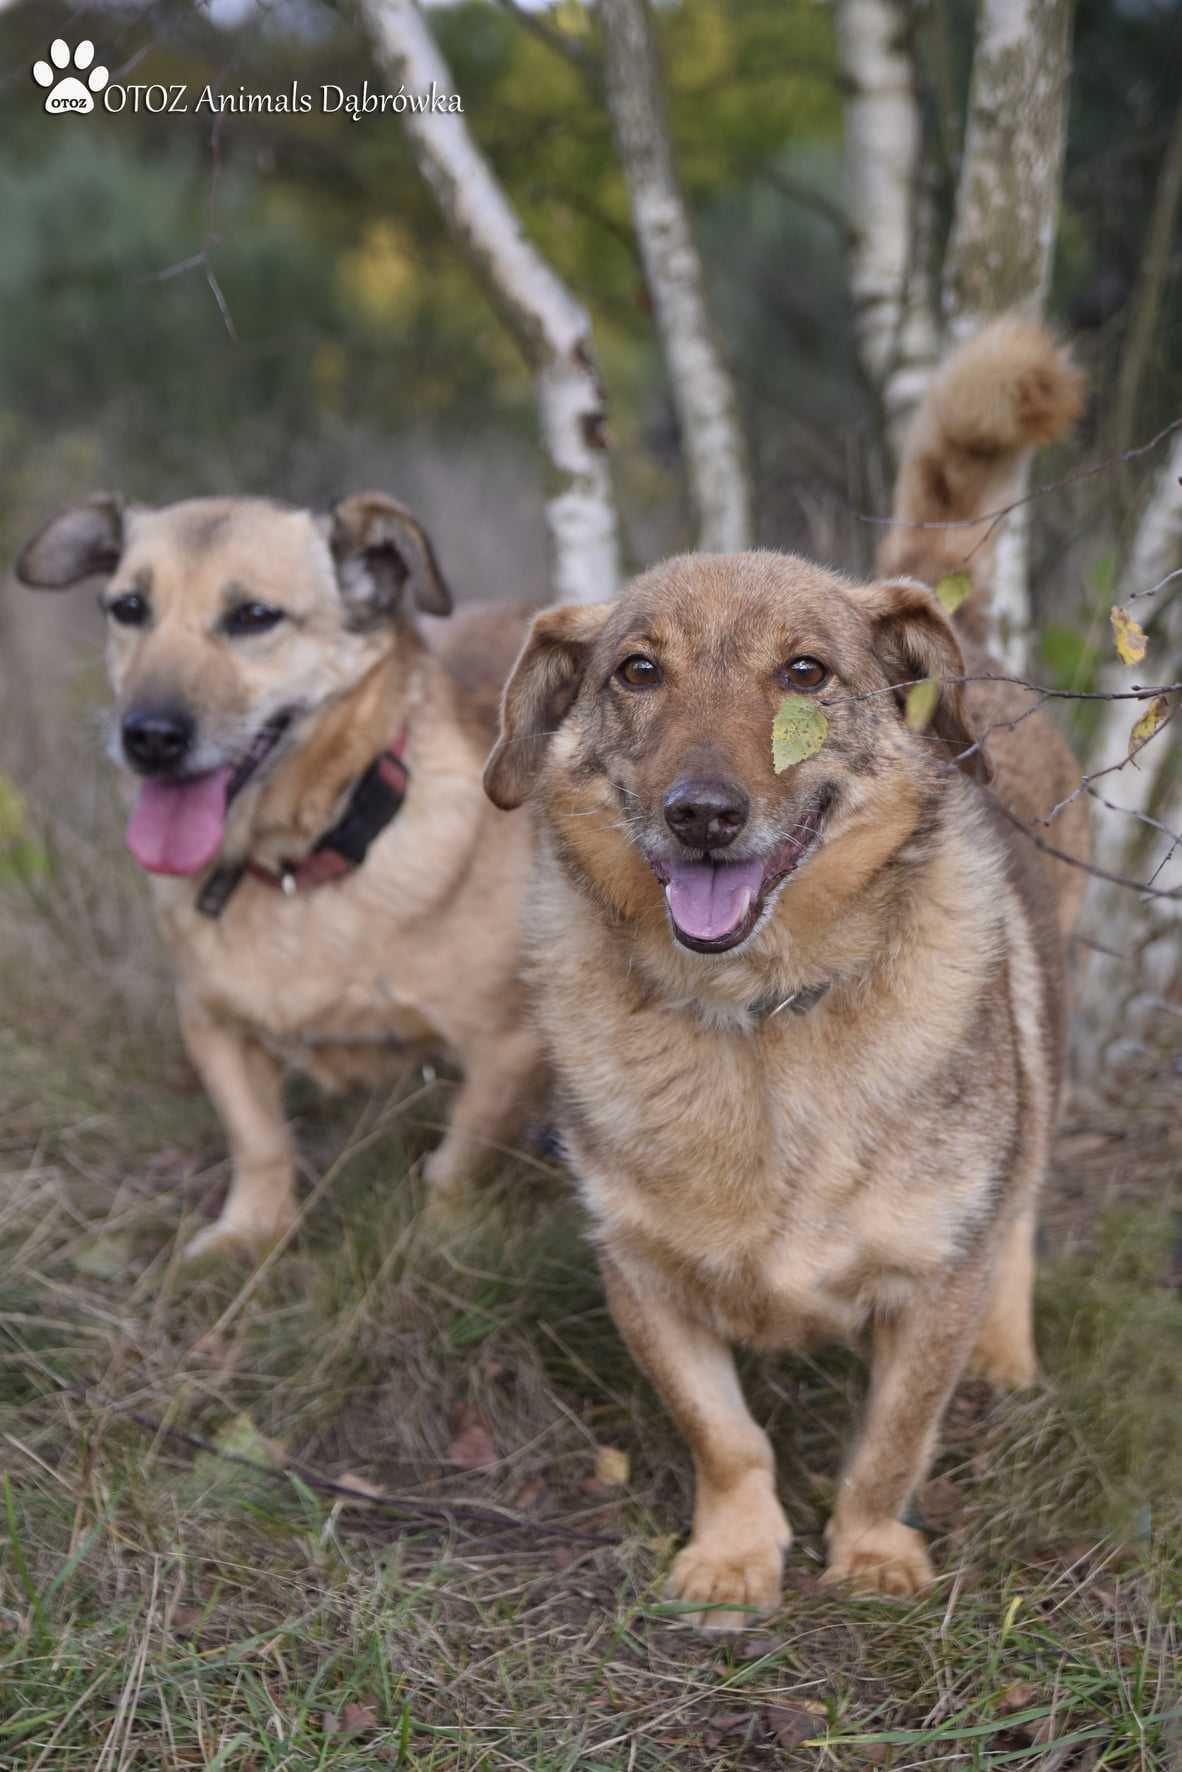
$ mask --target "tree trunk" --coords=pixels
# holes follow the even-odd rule
[[[617,145],[629,188],[633,218],[670,375],[699,527],[699,547],[728,553],[749,547],[752,537],[751,500],[748,467],[734,387],[719,346],[708,303],[703,270],[673,160],[658,55],[647,0],[600,0],[599,11],[604,35],[606,91]]]
[[[449,225],[513,333],[537,380],[542,430],[550,468],[546,514],[550,541],[552,594],[557,601],[590,602],[611,598],[618,588],[617,522],[607,463],[604,402],[593,359],[590,318],[525,235],[503,191],[470,134],[462,114],[427,109],[402,113],[419,169],[432,188]],[[455,92],[454,81],[422,14],[410,0],[361,0],[382,63],[410,95]]]
[[[945,314],[952,340],[957,343],[999,312],[1016,307],[1032,318],[1041,317],[1051,270],[1062,174],[1073,0],[982,0],[971,80],[965,142],[953,229],[945,262],[943,288]],[[1028,507],[1023,506],[1008,519],[1000,535],[990,614],[990,646],[1012,671],[1025,671],[1032,622],[1027,567]]]
[[[1133,300],[1113,405],[1111,444],[1113,454],[1124,454],[1135,441],[1133,433],[1139,391],[1151,359],[1171,257],[1182,192],[1182,110],[1180,106],[1159,175],[1145,240],[1141,272]]]
[[[938,330],[933,309],[930,270],[931,195],[924,177],[923,134],[912,49],[909,0],[838,0],[835,16],[839,57],[847,88],[844,122],[846,186],[851,226],[850,277],[859,352],[865,373],[881,399],[889,442],[897,459],[909,420],[923,393],[938,352]]]
[[[1081,1056],[1089,1067],[1102,1068],[1128,1048],[1142,1049],[1177,1028],[1177,1002],[1172,1012],[1163,1005],[1179,983],[1182,912],[1182,850],[1167,833],[1182,834],[1182,770],[1178,761],[1182,698],[1175,695],[1173,720],[1127,765],[1094,784],[1109,806],[1097,806],[1094,823],[1097,862],[1108,870],[1152,882],[1155,888],[1178,893],[1177,898],[1142,901],[1130,890],[1097,884],[1088,900],[1087,932],[1109,952],[1094,954],[1089,967]],[[1182,570],[1182,434],[1178,434],[1141,519],[1121,588],[1121,600],[1150,630],[1146,661],[1134,670],[1114,663],[1102,674],[1101,689],[1118,690],[1137,682],[1176,681],[1182,668],[1182,578],[1167,581]],[[1093,773],[1123,761],[1128,755],[1130,729],[1147,704],[1125,702],[1108,703],[1089,769]],[[1138,814],[1155,819],[1165,830],[1144,823]],[[1162,611],[1151,623],[1150,611]]]

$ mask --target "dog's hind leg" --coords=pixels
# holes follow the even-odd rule
[[[668,1585],[669,1597],[698,1606],[690,1621],[707,1630],[743,1629],[778,1605],[781,1596],[783,1558],[793,1535],[776,1496],[774,1459],[768,1438],[751,1416],[743,1396],[729,1345],[671,1305],[660,1277],[631,1267],[627,1277],[610,1257],[604,1256],[602,1266],[609,1306],[618,1329],[640,1367],[650,1379],[691,1448],[697,1477],[692,1537],[673,1563]]]
[[[266,1251],[295,1222],[295,1157],[282,1106],[283,1066],[240,1024],[218,1017],[192,998],[182,995],[178,1006],[185,1045],[228,1134],[233,1168],[231,1187],[219,1218],[187,1243],[184,1255],[187,1261],[212,1254],[231,1253],[257,1255]]]
[[[504,1154],[522,1132],[541,1090],[543,1063],[537,1039],[529,1029],[519,1027],[498,1036],[495,1030],[486,1033],[469,1053],[460,1052],[465,1075],[455,1096],[445,1137],[426,1162],[424,1174],[430,1189],[428,1207],[433,1217],[444,1221],[463,1214],[473,1182],[498,1153]]]
[[[1037,1383],[1039,1375],[1033,1328],[1033,1299],[1035,1262],[1036,1208],[1032,1201],[1013,1218],[998,1255],[986,1317],[979,1332],[970,1363],[970,1371],[1000,1389],[1024,1389]]]

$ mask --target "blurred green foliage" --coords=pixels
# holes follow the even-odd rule
[[[350,428],[361,440],[428,431],[438,440],[494,431],[533,434],[532,386],[509,337],[448,237],[393,114],[351,122],[346,115],[110,115],[49,119],[27,70],[53,35],[91,35],[116,80],[280,93],[291,85],[388,88],[350,5],[294,0],[255,9],[234,29],[217,29],[195,0],[104,7],[22,0],[0,15],[0,192],[6,243],[0,262],[0,445],[6,468],[0,516],[19,528],[78,473],[158,498],[210,489],[307,491],[309,453],[323,452],[324,491],[334,490],[328,437]],[[812,0],[677,0],[658,9],[672,133],[751,437],[761,535],[858,566],[868,560],[875,536],[850,513],[884,508],[886,481],[875,409],[857,374],[848,306],[840,170],[841,102],[829,7]],[[594,9],[566,0],[521,19],[489,0],[469,0],[431,12],[470,122],[530,234],[591,310],[611,411],[626,529],[646,507],[669,507],[662,538],[688,540],[677,431],[601,90]],[[1081,0],[1056,296],[1102,396],[1118,356],[1161,148],[1176,101],[1176,9]],[[924,104],[944,227],[949,217],[974,20],[970,0],[932,0],[920,16]],[[1182,304],[1170,301],[1147,385],[1147,426],[1182,395]]]

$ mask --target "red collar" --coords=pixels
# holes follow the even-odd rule
[[[216,920],[245,874],[287,895],[317,888],[347,876],[362,864],[373,841],[398,814],[409,788],[409,770],[403,758],[408,735],[405,725],[391,746],[378,756],[356,782],[340,819],[305,856],[274,872],[252,861],[236,866],[221,866],[209,877],[197,900],[198,910]]]

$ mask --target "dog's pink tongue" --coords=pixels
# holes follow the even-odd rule
[[[127,828],[126,840],[133,857],[147,870],[156,874],[193,875],[212,862],[220,847],[224,831],[227,788],[232,771],[227,766],[181,783],[150,780],[144,782]]]
[[[667,892],[667,900],[672,918],[681,932],[698,940],[716,940],[728,935],[740,925],[762,883],[763,864],[756,860],[729,863],[697,862],[672,863]]]

